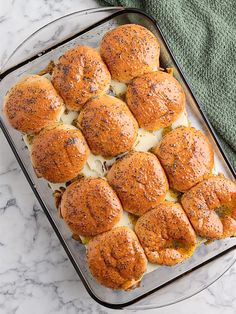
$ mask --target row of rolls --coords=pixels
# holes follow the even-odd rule
[[[197,236],[213,240],[232,236],[236,236],[236,183],[220,175],[213,176],[214,156],[212,147],[207,137],[200,131],[192,127],[181,126],[168,132],[157,145],[148,152],[132,150],[140,127],[151,132],[171,126],[185,110],[185,92],[173,75],[159,69],[160,46],[156,37],[147,29],[139,25],[127,24],[116,28],[105,34],[101,42],[99,51],[89,46],[76,46],[64,53],[53,66],[51,81],[44,76],[32,75],[24,77],[10,89],[5,98],[4,111],[11,126],[24,134],[33,135],[31,154],[32,163],[37,175],[53,183],[61,183],[73,181],[65,190],[60,201],[60,212],[65,222],[75,236],[91,237],[87,247],[87,261],[92,274],[101,284],[113,289],[128,289],[135,286],[141,279],[147,268],[147,261],[162,265],[174,265],[188,259],[193,253],[197,244]],[[86,177],[80,175],[90,153],[108,158],[119,156],[108,171],[106,177]],[[128,84],[124,100],[107,94],[111,79]],[[79,112],[73,126],[59,123],[64,108]],[[136,216],[134,231],[124,226],[117,226],[121,219],[123,210]],[[165,201],[169,187],[181,193],[178,202]]]

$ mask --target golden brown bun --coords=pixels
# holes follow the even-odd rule
[[[121,201],[124,209],[129,212],[139,216],[150,210],[165,199],[166,193],[168,189],[168,183],[164,172],[156,156],[147,152],[132,152],[116,162],[109,171],[107,177],[109,184],[113,187]]]
[[[184,209],[188,216],[194,228],[198,235],[211,239],[218,239],[236,235],[236,183],[221,176],[216,176],[199,183],[184,194],[181,201]]]
[[[54,86],[64,100],[67,108],[71,110],[80,110],[86,102],[92,97],[103,94],[106,90],[111,79],[110,74],[107,68],[96,49],[88,46],[77,46],[65,52],[60,58],[53,71],[52,82]]]
[[[190,257],[193,253],[197,242],[195,233],[185,213],[180,204],[166,201],[156,206],[156,207],[139,218],[135,226],[135,231],[138,237],[146,255],[150,263],[162,264],[171,266],[181,262]]]
[[[5,98],[4,108],[4,112],[11,126],[21,132],[29,134],[38,132],[43,128],[48,126],[52,123],[59,121],[61,115],[64,109],[63,101],[57,93],[49,80],[43,76],[35,75],[31,75],[23,78],[11,88]]]
[[[98,234],[109,230],[119,222],[122,214],[122,206],[116,194],[104,178],[83,177],[69,185],[62,196],[61,209],[61,213],[64,220],[75,235],[88,236],[94,236]]]
[[[118,155],[131,149],[136,139],[138,130],[138,125],[136,121],[125,103],[117,98],[108,95],[104,95],[97,98],[93,99],[87,103],[81,112],[78,118],[78,124],[86,139],[93,154],[97,155],[101,155],[109,157]]]
[[[166,135],[155,149],[154,152],[159,159],[167,175],[171,187],[179,191],[184,192],[209,176],[212,170],[214,162],[214,156],[212,147],[206,136],[201,132],[192,127],[180,127],[173,130]]]
[[[31,155],[32,161],[35,171],[39,177],[43,177],[53,183],[62,183],[73,179],[79,174],[86,162],[89,154],[89,149],[83,136],[78,129],[70,125],[60,124],[62,125],[55,125],[42,131],[33,139]]]
[[[89,242],[88,246],[87,255],[88,264],[92,274],[98,281],[98,282],[107,287],[114,289],[122,289],[126,290],[130,288],[140,281],[141,278],[146,270],[147,262],[145,255],[134,232],[130,229],[126,227],[118,227],[107,232],[97,236]]]
[[[101,55],[108,67],[111,73],[113,79],[123,82],[128,82],[132,79],[145,73],[157,70],[159,66],[160,45],[156,37],[147,29],[139,25],[131,24],[127,24],[118,27],[106,33],[103,38],[101,43],[100,50]]]
[[[171,75],[167,73],[159,71],[146,74],[135,79],[129,84],[126,95],[127,104],[137,120],[139,124],[139,126],[147,130],[156,130],[171,125],[180,115],[184,111],[185,105],[185,94],[179,82]]]

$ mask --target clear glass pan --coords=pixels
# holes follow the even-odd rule
[[[160,267],[154,271],[145,275],[139,288],[127,292],[108,289],[100,285],[94,280],[89,271],[85,259],[85,247],[71,238],[71,234],[64,223],[59,217],[55,207],[51,191],[45,181],[36,177],[32,167],[29,154],[22,139],[21,134],[11,128],[1,113],[0,125],[33,191],[49,220],[77,272],[91,296],[98,302],[108,307],[117,308],[143,309],[160,307],[175,303],[188,297],[204,289],[216,280],[227,270],[232,266],[236,259],[235,249],[236,245],[236,237],[214,242],[208,245],[200,245],[193,256],[182,264],[172,267]],[[175,75],[185,89],[187,100],[187,112],[192,125],[203,131],[207,135],[213,146],[215,153],[216,169],[230,179],[234,179],[235,174],[222,149],[211,126],[202,112],[170,50],[167,45],[159,28],[154,20],[141,11],[134,9],[112,8],[100,8],[71,14],[56,20],[42,28],[21,44],[19,48],[15,50],[5,65],[0,78],[0,102],[2,107],[4,96],[11,86],[23,75],[30,73],[36,73],[46,67],[49,61],[57,59],[64,51],[77,44],[85,44],[97,47],[104,33],[118,25],[129,23],[134,23],[142,25],[151,30],[158,38],[161,44],[161,67],[174,67]]]

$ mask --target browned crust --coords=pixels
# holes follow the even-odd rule
[[[158,69],[159,65],[160,46],[156,37],[148,30],[140,25],[131,24],[127,24],[118,27],[105,34],[102,40],[100,48],[100,52],[103,59],[107,65],[111,73],[113,79],[123,82],[127,82],[136,77],[148,72],[154,71]]]
[[[71,110],[80,110],[86,102],[92,97],[103,94],[106,90],[111,79],[110,74],[107,68],[96,49],[88,46],[77,46],[65,52],[59,59],[59,61],[54,68],[52,78],[52,83],[65,102],[67,108]]]
[[[156,156],[147,152],[132,152],[114,164],[108,173],[107,177],[109,184],[113,187],[120,199],[124,209],[129,212],[139,216],[150,210],[165,199],[166,193],[168,189],[168,182],[164,172]]]
[[[139,218],[135,226],[135,231],[138,237],[146,255],[150,263],[162,264],[171,266],[181,262],[190,257],[193,253],[197,242],[195,233],[185,213],[180,204],[167,201],[156,206],[156,207]]]
[[[129,84],[126,95],[127,103],[130,109],[139,123],[139,126],[147,130],[157,130],[163,127],[166,127],[172,124],[180,115],[184,111],[185,105],[185,94],[182,87],[176,79],[171,75],[167,73],[159,71],[146,74],[135,79]]]
[[[179,127],[168,133],[154,150],[154,152],[159,159],[167,175],[171,187],[179,191],[184,192],[186,191],[199,182],[207,178],[211,173],[214,163],[214,155],[212,147],[206,136],[200,131],[192,127]]]
[[[98,234],[109,230],[115,226],[120,220],[122,213],[122,206],[116,194],[104,178],[83,177],[68,186],[62,197],[61,208],[61,213],[64,220],[74,234],[85,236],[94,236]]]
[[[86,162],[89,154],[89,149],[85,140],[81,132],[73,126],[60,124],[52,126],[49,128],[44,130],[34,137],[32,145],[31,157],[33,165],[38,176],[41,176],[53,183],[62,183],[73,179],[79,174]]]
[[[106,233],[99,235],[89,242],[87,253],[87,260],[91,271],[94,277],[104,286],[114,289],[123,289],[125,290],[130,288],[139,281],[146,270],[147,262],[145,255],[134,232],[126,227],[118,227]]]
[[[47,78],[37,75],[30,75],[23,78],[11,88],[6,96],[4,106],[4,112],[11,126],[21,132],[29,134],[39,132],[42,128],[46,127],[55,122],[59,121],[61,115],[64,107],[62,99],[57,93],[51,83]]]
[[[117,98],[106,95],[101,96],[101,97],[90,100],[81,112],[78,118],[78,124],[86,139],[93,154],[105,156],[109,157],[116,156],[127,151],[130,151],[136,139],[138,130],[138,125],[136,121],[125,103]]]
[[[218,239],[236,235],[236,183],[221,176],[216,176],[201,182],[185,193],[181,200],[183,207],[187,214],[192,224],[198,235],[211,239]]]

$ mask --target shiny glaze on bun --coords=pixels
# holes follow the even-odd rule
[[[168,189],[168,182],[165,174],[156,156],[148,152],[132,152],[127,155],[113,164],[107,175],[108,182],[116,192],[121,201],[124,209],[129,212],[139,216],[150,210],[165,199],[166,193]]]
[[[154,152],[159,159],[167,175],[171,187],[179,191],[184,192],[206,178],[210,176],[214,163],[214,156],[212,147],[206,136],[200,131],[192,127],[179,127],[166,134],[159,144],[154,150]]]
[[[156,207],[139,218],[135,226],[135,231],[138,237],[146,255],[149,261],[149,262],[171,266],[181,262],[190,257],[193,253],[197,242],[195,233],[183,209],[180,204],[166,201],[156,206]]]
[[[23,133],[30,134],[39,132],[43,128],[60,120],[60,117],[64,110],[63,101],[54,88],[49,80],[45,77],[37,75],[31,75],[24,77],[12,87],[5,97],[4,106],[4,112],[8,120],[12,127]]]
[[[181,114],[184,110],[185,106],[185,94],[179,82],[171,75],[167,73],[158,71],[146,74],[135,79],[129,84],[126,95],[127,103],[138,122],[140,127],[149,130],[156,130],[171,125]]]
[[[100,50],[101,55],[108,67],[113,79],[122,82],[128,82],[132,79],[145,73],[157,70],[159,66],[160,45],[156,37],[147,29],[139,25],[131,24],[127,24],[118,27],[106,33],[103,38],[101,43]]]
[[[43,130],[33,139],[31,155],[32,162],[36,173],[39,177],[43,177],[53,183],[63,183],[73,179],[79,174],[86,162],[89,154],[89,149],[85,140],[80,130],[70,125],[59,124]]]
[[[96,49],[88,46],[77,46],[67,51],[60,57],[58,62],[54,68],[52,76],[52,82],[54,86],[63,99],[68,109],[77,111],[81,109],[85,103],[92,97],[100,95],[104,93],[108,87],[111,79],[110,74],[107,68]]]
[[[146,271],[147,263],[146,257],[140,244],[135,234],[131,229],[122,226],[112,229],[112,230],[97,236],[91,240],[89,242],[87,250],[87,260],[91,272],[98,282],[107,287],[114,289],[119,289],[126,290],[133,287],[135,285],[140,281],[145,271]]]
[[[103,95],[88,102],[83,109],[80,114],[77,121],[79,127],[83,133],[93,154],[109,157],[113,157],[130,150],[132,147],[136,139],[138,130],[138,125],[136,121],[125,103],[119,99],[108,95]]]
[[[221,176],[214,176],[196,185],[183,195],[181,202],[184,209],[198,235],[211,239],[219,239],[232,236],[236,236],[236,183]]]
[[[116,194],[104,178],[82,177],[67,187],[62,197],[61,208],[61,213],[64,220],[75,235],[88,236],[93,236],[109,230],[119,222],[122,214],[122,206]]]

